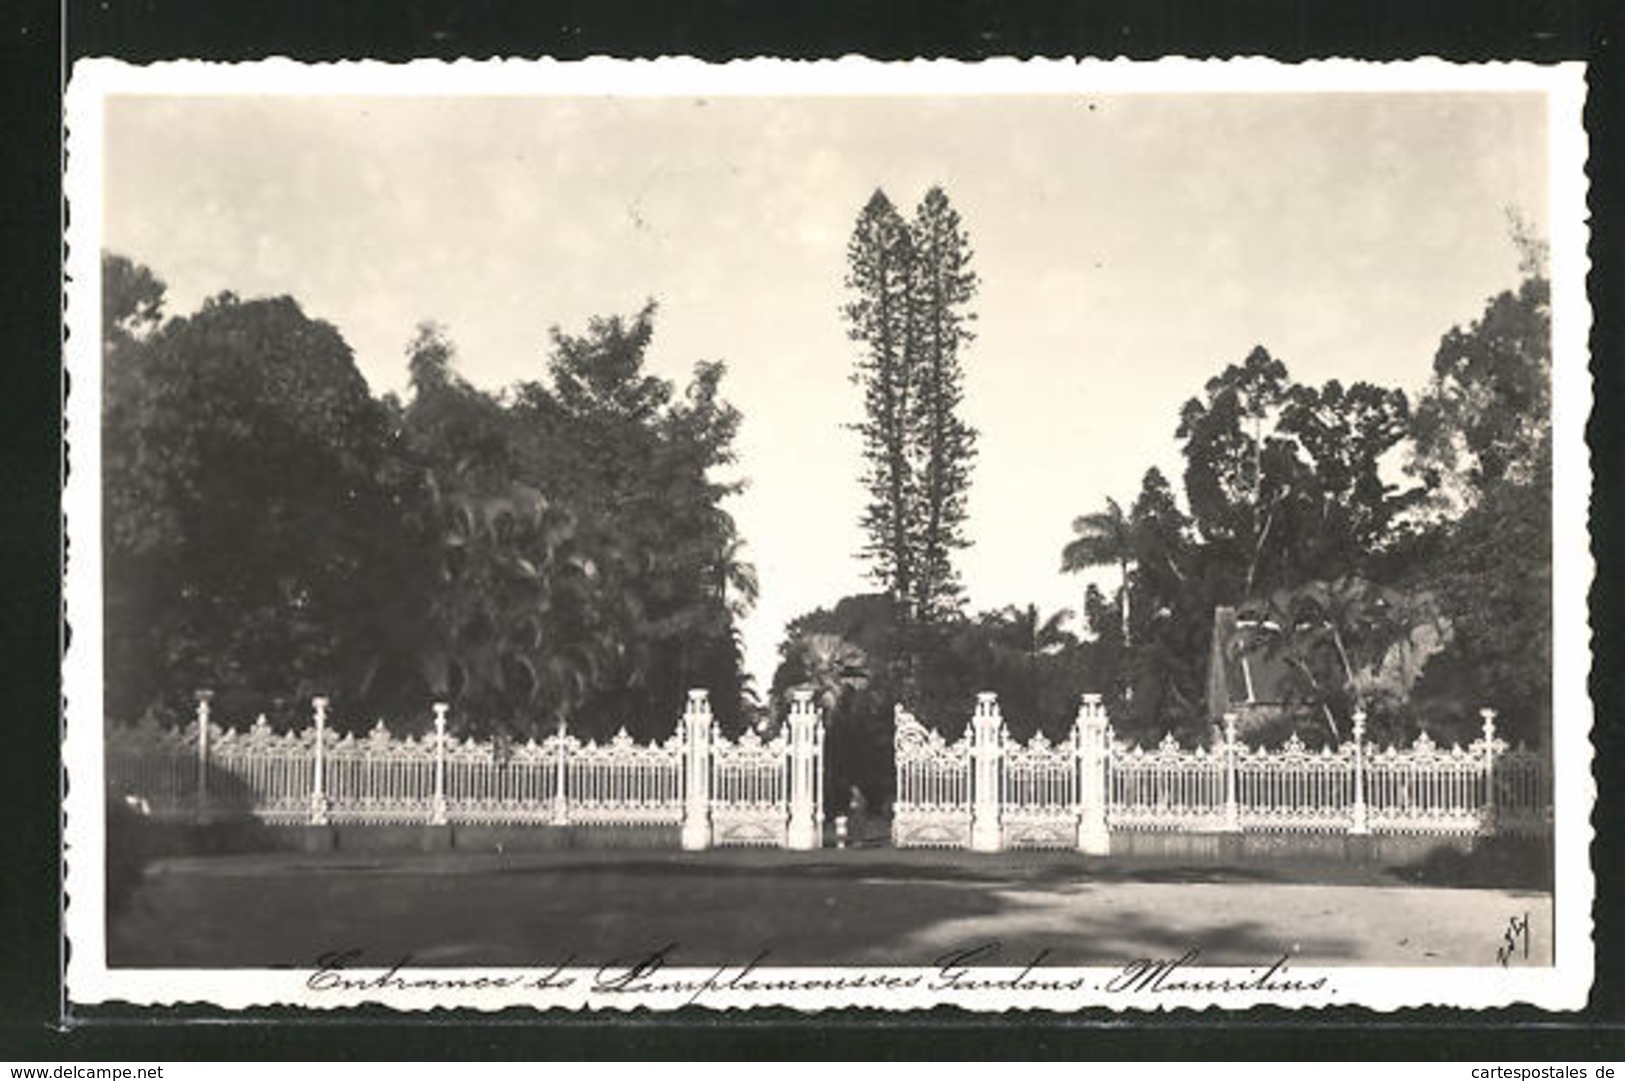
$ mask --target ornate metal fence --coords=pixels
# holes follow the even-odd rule
[[[893,821],[893,842],[900,846],[935,845],[990,850],[1030,847],[1074,847],[1099,854],[1109,850],[1109,831],[1285,834],[1540,834],[1551,829],[1550,761],[1540,751],[1510,748],[1495,736],[1495,711],[1482,710],[1482,736],[1467,747],[1441,748],[1424,734],[1409,747],[1379,749],[1366,741],[1363,715],[1355,715],[1352,739],[1335,748],[1309,750],[1296,736],[1277,749],[1251,748],[1240,743],[1231,717],[1217,746],[1186,749],[1169,736],[1153,749],[1123,746],[1114,739],[1099,695],[1087,695],[1067,739],[1053,743],[1041,734],[1024,744],[1009,739],[994,695],[983,694],[963,738],[950,745],[899,706],[896,716],[897,801]]]
[[[1108,774],[1108,820],[1115,829],[1133,829],[1203,831],[1224,828],[1225,772],[1223,759],[1204,748],[1185,750],[1170,736],[1150,752],[1138,747],[1129,750],[1113,745]]]
[[[894,742],[896,793],[893,807],[892,828],[894,843],[901,847],[969,847],[971,838],[972,796],[970,730],[951,745],[939,734],[926,728],[899,704],[894,713]]]
[[[808,694],[794,697],[788,731],[765,741],[751,732],[735,741],[721,737],[704,691],[693,691],[674,735],[662,742],[637,743],[624,730],[602,745],[561,731],[538,742],[458,739],[447,734],[449,707],[435,704],[433,732],[423,737],[395,736],[380,720],[365,736],[337,735],[328,726],[328,700],[314,700],[312,725],[299,732],[275,733],[262,715],[246,730],[223,729],[211,720],[209,695],[200,693],[197,716],[186,729],[165,729],[153,724],[111,728],[106,739],[109,793],[155,818],[206,821],[245,815],[275,825],[418,824],[681,826],[684,847],[703,848],[713,844],[766,844],[815,849],[822,844],[823,724]]]

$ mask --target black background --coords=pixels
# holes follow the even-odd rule
[[[935,3],[639,2],[373,2],[329,0],[73,0],[66,6],[13,0],[0,7],[0,135],[7,191],[0,212],[5,248],[0,294],[6,350],[0,357],[1,566],[6,574],[0,636],[0,840],[0,1061],[630,1057],[714,1058],[827,1057],[1355,1058],[1618,1061],[1625,1058],[1625,962],[1620,950],[1622,726],[1617,574],[1610,558],[1621,524],[1611,479],[1621,475],[1621,386],[1618,251],[1621,101],[1618,4],[1539,2],[1297,2]],[[75,57],[245,60],[281,54],[307,60],[549,56],[566,59],[602,54],[629,58],[684,54],[719,60],[756,56],[905,58],[1263,56],[1289,61],[1327,57],[1588,60],[1590,81],[1594,417],[1589,428],[1597,480],[1592,527],[1598,574],[1592,597],[1598,800],[1595,847],[1597,980],[1590,1005],[1582,1013],[1334,1010],[1144,1015],[977,1016],[944,1009],[903,1016],[858,1012],[805,1016],[788,1011],[617,1017],[566,1014],[398,1015],[378,1008],[311,1016],[273,1010],[231,1015],[207,1007],[61,1011],[58,899],[61,389],[60,340],[60,89]]]

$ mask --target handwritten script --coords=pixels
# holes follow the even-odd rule
[[[1511,917],[1503,933],[1501,943],[1497,948],[1496,955],[1498,963],[1506,968],[1515,956],[1527,961],[1530,954],[1530,925],[1528,913]]]
[[[592,965],[573,955],[542,969],[502,969],[471,973],[412,969],[412,955],[403,956],[381,972],[356,971],[369,965],[362,949],[346,949],[322,954],[305,980],[307,991],[387,996],[391,992],[507,992],[525,996],[564,991],[590,1000],[659,998],[690,1006],[723,996],[759,997],[764,1003],[794,993],[919,993],[957,997],[967,993],[998,996],[1063,995],[1107,999],[1140,996],[1243,993],[1288,997],[1330,991],[1326,976],[1302,977],[1292,974],[1287,954],[1261,964],[1213,969],[1200,968],[1201,952],[1194,947],[1175,957],[1133,959],[1102,971],[1045,966],[1051,951],[1043,949],[1015,965],[1002,965],[1002,944],[987,941],[947,952],[922,969],[845,969],[803,970],[769,967],[770,951],[764,949],[743,964],[677,967],[678,945],[669,943],[633,958]]]

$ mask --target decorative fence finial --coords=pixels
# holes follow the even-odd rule
[[[1086,692],[1081,695],[1080,717],[1103,718],[1105,714],[1103,694],[1096,692]]]

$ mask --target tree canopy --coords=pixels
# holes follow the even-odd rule
[[[1491,298],[1477,321],[1442,335],[1431,378],[1414,411],[1403,391],[1362,383],[1297,384],[1285,364],[1262,347],[1223,369],[1183,406],[1175,433],[1185,460],[1183,512],[1168,483],[1153,469],[1127,514],[1117,502],[1079,518],[1062,554],[1066,570],[1115,563],[1121,572],[1116,605],[1091,587],[1084,609],[1105,667],[1094,676],[1109,691],[1114,724],[1130,737],[1152,738],[1164,731],[1194,734],[1216,721],[1202,691],[1216,608],[1235,608],[1248,617],[1247,641],[1220,646],[1266,650],[1295,672],[1306,737],[1339,739],[1354,708],[1367,710],[1374,728],[1397,737],[1426,725],[1436,732],[1468,734],[1482,704],[1502,710],[1504,732],[1542,740],[1550,726],[1550,289],[1531,256],[1521,286]]]
[[[544,732],[564,718],[582,734],[668,733],[688,686],[707,686],[725,726],[746,724],[754,702],[743,669],[735,622],[755,598],[755,582],[724,502],[739,486],[716,478],[730,464],[739,415],[721,396],[722,364],[701,361],[684,389],[643,371],[656,309],[592,321],[583,335],[554,331],[545,376],[497,394],[475,388],[459,375],[456,347],[442,327],[424,323],[407,347],[410,398],[373,397],[340,334],[286,297],[247,301],[221,293],[194,315],[162,320],[162,282],[124,257],[107,255],[104,438],[108,707],[113,716],[182,708],[194,688],[209,685],[233,705],[299,724],[310,693],[332,694],[339,723],[361,723],[375,712],[426,719],[428,696],[450,696],[461,728],[520,736]]]

